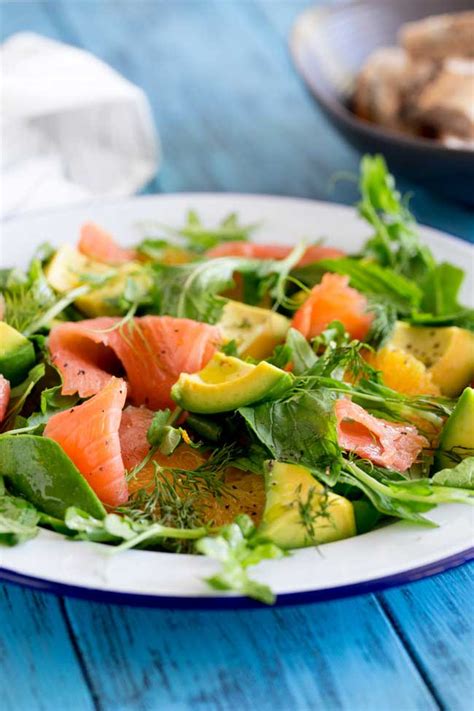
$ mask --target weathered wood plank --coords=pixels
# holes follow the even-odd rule
[[[251,709],[335,709],[339,711],[359,709],[393,711],[437,708],[416,669],[373,597],[286,609],[231,612],[192,612],[156,611],[110,607],[69,600],[66,605],[82,654],[104,709],[200,709],[229,711]]]
[[[36,593],[11,585],[0,585],[0,706],[3,711],[49,711],[53,709],[67,709],[71,711],[88,711],[95,707],[71,642],[58,600],[53,596]]]
[[[455,711],[471,711],[473,706],[474,682],[474,667],[472,662],[474,650],[474,563],[412,585],[388,591],[378,596],[415,661],[434,689],[437,697],[446,708]]]

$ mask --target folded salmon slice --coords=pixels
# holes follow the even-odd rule
[[[49,349],[52,361],[63,377],[63,394],[77,393],[82,397],[88,397],[96,393],[106,385],[113,375],[127,375],[129,396],[133,404],[158,409],[175,406],[170,396],[171,388],[182,372],[191,373],[199,371],[207,364],[221,341],[221,334],[217,327],[187,319],[181,319],[165,316],[147,316],[133,319],[125,326],[118,326],[120,318],[105,317],[61,324],[52,329],[49,339]]]
[[[125,249],[118,245],[110,234],[94,223],[90,222],[82,225],[78,247],[79,251],[86,256],[97,261],[114,266],[122,264],[134,259],[136,255],[133,250]]]
[[[337,274],[325,273],[320,283],[314,286],[305,302],[295,313],[292,323],[293,328],[301,332],[307,339],[311,339],[321,334],[332,321],[340,321],[353,339],[363,340],[367,335],[373,320],[373,314],[367,311],[368,303],[365,296],[349,285],[349,277]]]
[[[104,388],[90,399],[78,406],[56,414],[50,418],[44,431],[44,435],[56,441],[75,464],[102,502],[111,506],[117,506],[127,501],[128,493],[124,463],[122,458],[119,431],[126,394],[126,385],[122,379],[112,377]]]
[[[427,439],[418,433],[417,428],[411,425],[389,422],[371,415],[358,405],[347,399],[341,399],[336,402],[335,409],[338,431],[338,442],[341,447],[371,461],[375,464],[401,472],[405,472],[417,459],[423,448],[430,447]]]
[[[230,242],[225,242],[211,249],[207,252],[207,256],[213,258],[231,256],[258,259],[270,259],[281,260],[287,258],[295,246],[283,245],[272,245],[238,241],[232,241]],[[343,251],[332,247],[318,245],[308,246],[297,266],[301,267],[323,259],[335,259],[346,255]]]
[[[0,373],[0,423],[3,421],[6,415],[9,403],[11,390],[10,386],[10,382]]]

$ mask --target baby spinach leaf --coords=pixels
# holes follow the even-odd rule
[[[327,390],[321,389],[316,391],[297,391],[284,399],[241,408],[238,411],[246,422],[250,430],[256,437],[270,452],[273,458],[279,461],[303,465],[310,469],[317,477],[331,485],[336,482],[342,465],[342,456],[337,440],[336,418],[334,412],[335,395]]]
[[[209,585],[218,590],[228,590],[242,594],[267,604],[274,604],[275,596],[267,585],[262,584],[250,578],[247,571],[248,567],[257,564],[266,559],[281,559],[286,553],[273,543],[261,543],[251,542],[255,532],[255,526],[249,517],[245,515],[239,515],[234,523],[224,526],[216,536],[206,536],[197,541],[196,548],[199,552],[216,560],[223,564],[220,572],[206,579]]]
[[[433,484],[449,487],[457,487],[467,489],[474,489],[474,456],[471,456],[464,459],[454,467],[441,470],[435,473],[432,479]]]
[[[77,506],[99,519],[105,515],[105,509],[85,479],[59,445],[49,438],[27,434],[12,435],[7,433],[0,436],[0,473],[11,486],[14,492],[20,494],[40,511],[59,519],[63,518],[67,508],[72,505]]]
[[[464,278],[463,270],[449,263],[442,263],[435,266],[426,276],[422,283],[423,297],[419,312],[412,313],[411,322],[421,325],[433,325],[446,326],[453,325],[474,330],[474,310],[463,306],[458,301],[459,291]]]

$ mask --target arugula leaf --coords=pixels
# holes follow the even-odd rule
[[[253,580],[249,577],[247,570],[249,566],[255,565],[266,559],[280,559],[285,556],[285,552],[272,543],[261,543],[251,542],[257,528],[247,515],[241,515],[236,518],[235,522],[223,527],[217,536],[201,538],[196,544],[196,549],[201,553],[217,560],[222,564],[221,572],[206,579],[209,585],[218,590],[228,590],[240,593],[267,604],[274,604],[275,596],[268,586]]]
[[[474,456],[470,456],[462,460],[462,461],[452,468],[447,468],[436,472],[432,478],[432,483],[440,486],[455,487],[467,489],[474,489]]]
[[[222,220],[215,229],[205,227],[196,211],[190,210],[187,215],[187,221],[185,225],[176,231],[178,235],[185,238],[189,247],[199,252],[206,251],[223,242],[232,241],[247,241],[251,233],[259,226],[258,224],[240,225],[236,213],[231,213]]]
[[[42,269],[41,262],[37,259],[32,262],[27,275],[16,279],[9,278],[3,294],[5,302],[5,313],[4,318],[7,323],[20,332],[29,335],[31,324],[38,319],[38,316],[51,307],[56,302],[56,295],[48,283]]]
[[[237,213],[232,213],[223,218],[221,222],[214,228],[206,227],[195,210],[188,210],[186,221],[182,227],[174,228],[155,221],[147,224],[147,229],[158,229],[171,236],[185,241],[185,248],[199,254],[205,252],[223,242],[247,241],[251,233],[260,225],[258,224],[240,225]],[[153,239],[148,237],[139,244],[137,249],[152,256],[158,251],[169,245],[168,241],[162,238]]]
[[[0,545],[13,546],[24,542],[36,536],[38,532],[38,522],[41,516],[36,509],[28,502],[21,498],[8,495],[4,493],[0,496]]]
[[[161,264],[153,265],[155,280],[153,299],[153,307],[155,312],[183,318],[188,318],[209,323],[217,323],[227,299],[219,295],[235,286],[234,274],[241,274],[244,282],[244,292],[246,303],[258,304],[264,294],[273,291],[282,297],[284,290],[283,285],[292,266],[292,259],[278,260],[261,260],[236,257],[222,257],[210,260],[172,266]]]
[[[377,486],[377,482],[359,467],[352,464],[353,469],[351,471],[348,466],[344,468],[340,476],[340,483],[347,484],[352,486],[361,490],[375,509],[386,516],[408,520],[422,525],[434,527],[435,524],[422,515],[433,508],[435,504],[426,504],[418,502],[410,502],[400,501],[392,496],[391,490],[383,485]]]
[[[303,465],[310,469],[314,475],[331,485],[337,480],[342,464],[342,457],[337,438],[336,418],[334,412],[335,395],[324,388],[313,391],[297,390],[281,400],[244,407],[238,410],[255,436],[270,452],[273,458],[279,461]]]
[[[299,375],[309,370],[314,366],[318,359],[312,347],[301,333],[295,329],[290,328],[287,334],[286,341],[286,345],[289,350],[291,362],[293,366],[292,372],[296,375]]]
[[[344,257],[336,259],[325,259],[298,269],[293,272],[294,276],[307,286],[311,287],[320,282],[324,273],[329,272],[349,276],[351,286],[362,293],[378,298],[373,300],[386,304],[396,309],[399,314],[408,314],[421,303],[422,291],[416,283],[405,277],[390,267],[383,266],[369,259],[362,259],[351,257]]]
[[[5,308],[4,320],[10,325],[27,337],[31,336],[38,331],[49,326],[50,322],[60,314],[78,298],[90,291],[90,285],[82,285],[70,291],[58,298],[45,277],[40,260],[36,259],[32,262],[26,277],[9,278],[3,293]]]
[[[378,510],[383,513],[390,516],[409,520],[431,526],[436,525],[421,515],[441,503],[468,503],[474,505],[474,494],[465,489],[438,485],[429,479],[404,480],[399,473],[390,471],[370,464],[364,461],[345,460],[340,481],[360,488]]]
[[[360,183],[361,199],[358,205],[359,214],[374,228],[374,234],[364,245],[363,254],[373,258],[381,265],[390,267],[409,279],[418,280],[426,275],[436,264],[429,248],[421,243],[416,227],[415,220],[403,202],[399,193],[396,189],[394,178],[388,171],[384,158],[380,155],[365,155],[362,159],[360,169]]]

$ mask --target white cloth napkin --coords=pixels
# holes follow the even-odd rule
[[[0,48],[1,114],[1,136],[0,217],[5,218],[23,212],[105,197],[120,197],[134,193],[155,175],[159,164],[160,148],[148,101],[143,91],[125,79],[107,65],[87,52],[32,33],[20,33],[10,37]]]

